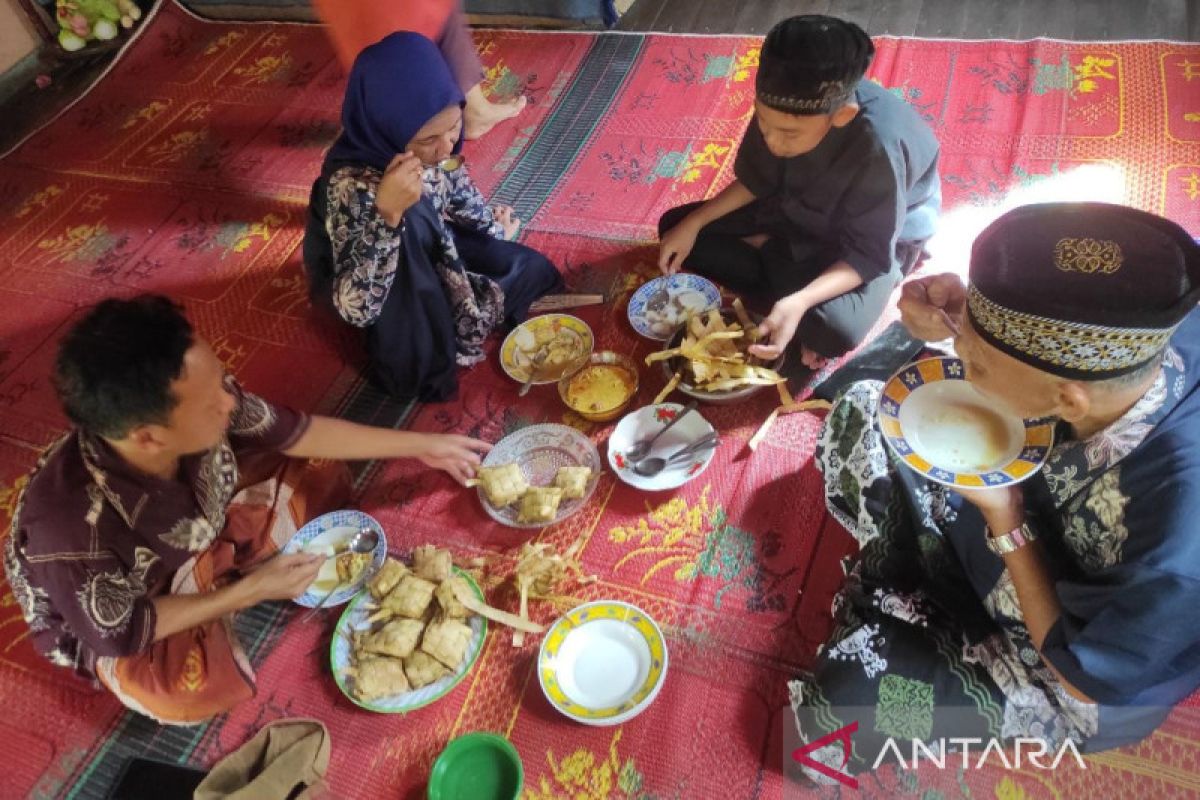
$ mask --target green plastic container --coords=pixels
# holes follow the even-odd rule
[[[428,783],[427,797],[431,800],[518,800],[524,784],[523,766],[515,747],[504,737],[489,732],[472,732],[452,740],[434,763]]]

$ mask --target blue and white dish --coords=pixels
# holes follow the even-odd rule
[[[372,554],[372,561],[355,582],[341,587],[323,605],[327,608],[346,603],[359,592],[367,580],[382,566],[387,556],[387,542],[385,533],[379,522],[366,513],[356,510],[339,510],[322,515],[303,526],[288,542],[281,551],[287,555],[303,551],[316,554],[327,553],[346,543],[365,526],[378,533],[378,542]],[[327,558],[316,579],[301,596],[295,599],[296,604],[311,608],[321,604],[328,592],[336,587],[338,580],[334,558]]]
[[[630,324],[639,335],[657,341],[666,341],[689,314],[699,314],[722,306],[719,288],[710,281],[698,275],[683,273],[673,275],[656,278],[641,286],[629,300],[627,314]],[[665,288],[668,298],[663,308],[648,308],[649,302]]]

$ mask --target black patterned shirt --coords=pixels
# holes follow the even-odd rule
[[[9,582],[31,631],[34,646],[52,662],[91,678],[97,657],[120,657],[142,652],[153,643],[156,619],[152,598],[168,592],[175,572],[209,546],[225,526],[225,515],[239,480],[238,459],[256,452],[285,452],[307,431],[309,416],[264,402],[227,377],[226,385],[238,401],[224,440],[209,451],[181,459],[178,480],[167,480],[142,473],[129,466],[103,439],[75,429],[51,446],[38,462],[17,505],[3,557]]]

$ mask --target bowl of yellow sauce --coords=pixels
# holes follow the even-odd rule
[[[559,394],[565,405],[585,419],[599,422],[613,420],[626,408],[638,390],[638,372],[636,364],[626,356],[610,351],[594,352],[579,370],[561,379],[558,384]]]

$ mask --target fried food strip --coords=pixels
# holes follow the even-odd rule
[[[652,405],[656,405],[661,403],[677,388],[682,378],[682,374],[677,371],[660,392],[653,400]]]
[[[748,446],[753,452],[761,444],[770,428],[778,416],[797,412],[829,409],[833,406],[828,401],[820,400],[812,400],[803,402],[781,405],[772,411],[749,441]]]

